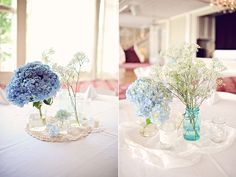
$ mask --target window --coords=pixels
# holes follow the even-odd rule
[[[27,5],[27,62],[36,60],[40,60],[42,52],[48,49],[53,48],[56,52],[54,58],[58,59],[56,62],[60,64],[66,64],[72,57],[76,52],[82,51],[87,55],[91,62],[87,65],[86,72],[91,72],[92,68],[92,64],[95,57],[94,51],[95,43],[95,26],[96,0],[69,0],[65,1],[51,0],[42,0],[38,1],[34,0],[27,0]]]
[[[91,79],[100,78],[104,79],[113,78],[117,78],[118,68],[118,1],[102,0],[68,0],[64,1],[52,0],[0,0],[0,15],[4,14],[8,23],[8,41],[3,44],[3,40],[0,41],[0,81],[4,83],[8,82],[14,70],[25,63],[34,61],[41,60],[43,51],[53,48],[56,52],[53,58],[57,60],[55,62],[63,65],[67,64],[76,52],[83,52],[89,57],[90,61],[84,69],[83,76],[84,79]],[[4,28],[0,25],[0,31]]]
[[[17,3],[16,0],[0,0],[0,71],[3,72],[7,72],[15,70],[16,66],[16,33],[17,29],[16,8]]]

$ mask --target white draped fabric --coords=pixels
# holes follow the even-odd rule
[[[149,156],[143,156],[148,154],[143,152],[141,159],[140,156],[136,156],[134,152],[128,148],[126,143],[128,138],[126,133],[127,129],[122,127],[125,123],[133,121],[134,123],[137,119],[134,108],[128,101],[125,100],[120,102],[120,135],[119,140],[120,144],[119,147],[120,151],[119,156],[119,171],[120,177],[128,177],[133,176],[138,177],[142,177],[146,176],[151,177],[157,176],[164,177],[218,177],[232,177],[236,176],[236,171],[235,167],[236,161],[236,148],[235,137],[232,144],[223,150],[222,148],[220,152],[209,152],[205,151],[199,158],[192,156],[192,160],[195,161],[191,166],[178,168],[173,168],[169,169],[156,167],[157,165],[150,163]],[[229,127],[236,128],[236,121],[235,117],[236,113],[236,95],[231,94],[227,93],[218,93],[219,99],[215,104],[211,104],[205,103],[201,106],[201,120],[209,120],[216,116],[224,117]],[[179,113],[183,113],[184,110],[184,106],[176,103],[173,107],[174,112]]]
[[[21,108],[11,105],[0,105],[0,156],[0,176],[3,177],[80,177],[117,177],[117,131],[118,109],[118,98],[116,97],[98,95],[97,98],[90,103],[89,112],[90,116],[95,119],[100,121],[101,126],[105,128],[105,131],[100,133],[94,133],[78,141],[63,143],[49,143],[40,141],[30,136],[24,131],[31,108],[31,105]]]

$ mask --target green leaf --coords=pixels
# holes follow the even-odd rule
[[[33,107],[37,107],[35,108],[40,109],[42,106],[42,102],[40,101],[36,102],[33,102]]]
[[[151,118],[147,118],[146,121],[146,125],[152,124],[151,120],[149,119]]]
[[[49,98],[42,101],[47,105],[52,105],[53,101],[53,98]]]

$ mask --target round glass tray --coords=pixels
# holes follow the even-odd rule
[[[201,131],[201,135],[200,140],[193,142],[184,140],[181,127],[177,133],[177,138],[175,144],[172,148],[167,150],[162,148],[159,139],[159,132],[156,136],[150,137],[144,137],[140,135],[139,130],[139,124],[132,122],[127,122],[120,125],[123,133],[122,136],[126,146],[131,152],[133,157],[136,157],[143,160],[147,163],[161,168],[174,168],[190,166],[200,161],[202,154],[207,154],[219,152],[225,149],[231,145],[234,141],[236,136],[235,129],[230,127],[226,126],[226,136],[225,140],[220,143],[216,143],[211,140],[209,131],[210,123],[202,121]]]

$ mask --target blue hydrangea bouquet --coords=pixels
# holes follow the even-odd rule
[[[60,82],[57,74],[52,71],[48,65],[43,64],[37,61],[35,62],[29,63],[18,68],[15,72],[11,80],[6,88],[7,97],[10,102],[18,106],[22,107],[32,101],[34,107],[38,109],[40,117],[45,125],[45,118],[42,113],[42,108],[43,104],[50,105],[53,103],[53,98],[56,94],[60,87]]]
[[[43,141],[56,142],[73,141],[81,138],[81,134],[88,135],[91,131],[91,127],[89,126],[80,129],[81,126],[77,109],[78,104],[77,101],[77,89],[79,82],[79,76],[82,65],[88,60],[84,53],[76,53],[70,62],[65,67],[49,61],[49,55],[53,54],[52,49],[48,52],[43,53],[42,59],[43,63],[37,61],[35,62],[29,63],[18,68],[15,72],[12,78],[6,88],[7,97],[10,102],[21,107],[31,102],[33,106],[38,110],[39,114],[31,114],[29,117],[29,122],[26,128],[27,133],[36,138]],[[55,116],[46,117],[42,111],[42,105],[52,105],[53,100],[60,88],[60,81],[65,85],[68,92],[69,98],[73,112],[67,112],[70,110],[61,109],[56,112]]]
[[[166,88],[162,82],[158,82],[152,79],[148,78],[139,78],[128,87],[126,94],[127,99],[132,102],[136,106],[137,114],[140,116],[144,117],[146,120],[146,125],[150,124],[163,123],[167,118],[168,120],[170,109],[169,104],[172,99],[172,94]]]

